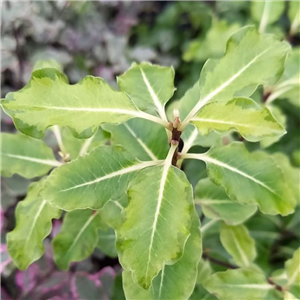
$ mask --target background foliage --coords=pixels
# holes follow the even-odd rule
[[[5,1],[2,6],[1,40],[2,44],[2,95],[23,87],[30,77],[33,68],[39,68],[42,60],[55,60],[67,75],[71,83],[76,83],[88,74],[102,77],[113,86],[117,85],[114,77],[128,70],[132,62],[148,61],[162,65],[174,65],[176,90],[169,110],[198,79],[201,70],[207,58],[220,58],[224,53],[227,39],[236,30],[247,24],[255,24],[261,32],[273,33],[280,38],[288,40],[293,45],[293,52],[282,80],[272,87],[259,88],[255,94],[255,99],[259,104],[266,103],[280,123],[286,127],[288,133],[279,140],[269,138],[255,143],[244,142],[249,150],[262,149],[272,155],[287,171],[291,184],[299,184],[300,154],[299,115],[299,85],[284,92],[280,84],[287,78],[299,79],[299,69],[295,68],[299,54],[300,35],[299,28],[295,21],[296,2],[278,1],[272,8],[271,17],[262,23],[262,2],[239,1],[193,2],[87,2],[73,1],[13,2]],[[39,179],[31,180],[15,175],[1,180],[1,254],[2,299],[125,299],[122,289],[121,272],[114,246],[114,237],[108,228],[98,228],[98,246],[92,255],[84,261],[70,264],[70,271],[60,271],[52,260],[51,240],[60,232],[62,218],[53,221],[53,229],[45,241],[46,252],[43,257],[24,271],[18,270],[7,253],[6,234],[15,227],[15,209],[18,202],[26,197],[29,184]],[[215,299],[209,292],[213,285],[206,282],[204,290],[202,283],[209,274],[239,265],[244,264],[227,242],[229,233],[245,237],[250,244],[255,241],[255,248],[247,249],[247,259],[254,262],[269,275],[270,281],[279,282],[283,277],[284,263],[292,257],[299,244],[300,211],[298,206],[295,213],[286,217],[276,216],[264,216],[259,212],[251,211],[245,224],[233,229],[229,226],[241,224],[236,215],[232,224],[223,225],[218,220],[218,213],[223,213],[222,219],[226,219],[226,211],[201,203],[201,187],[208,185],[204,164],[197,161],[187,161],[183,167],[189,179],[196,188],[196,196],[203,208],[198,207],[202,223],[203,249],[203,269],[206,274],[199,274],[195,290],[190,299]],[[44,140],[54,151],[56,158],[60,159],[57,141],[52,131],[48,129]],[[200,152],[221,141],[212,134],[192,150]],[[114,130],[113,126],[104,126],[104,130],[98,133],[96,143],[105,144]],[[2,112],[2,132],[16,132],[11,119]],[[74,141],[69,136],[69,154],[71,159],[77,156],[82,145],[74,145]],[[243,137],[232,133],[223,136],[222,143],[226,144],[236,140],[243,141]],[[89,216],[76,215],[76,210],[64,220],[76,218],[78,226]],[[275,290],[265,299],[281,299]],[[34,184],[29,190],[34,193]],[[238,274],[242,278],[248,274]],[[278,97],[271,96],[278,92]],[[64,138],[68,140],[67,131]],[[58,214],[54,211],[47,213]]]

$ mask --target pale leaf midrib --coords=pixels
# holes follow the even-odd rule
[[[82,227],[76,236],[72,243],[70,247],[67,251],[64,256],[67,257],[69,252],[71,251],[78,241],[83,233],[93,220],[97,215],[97,211],[96,213],[93,213]]]
[[[41,159],[27,156],[13,154],[5,153],[1,152],[1,156],[2,155],[13,158],[22,160],[29,161],[35,163],[47,165],[53,166],[57,167],[62,165],[63,164],[58,161],[45,159]]]
[[[99,182],[119,176],[127,174],[132,172],[137,171],[150,166],[153,166],[160,163],[160,161],[153,161],[149,162],[144,162],[137,164],[131,166],[111,173],[97,178],[94,180],[82,183],[71,187],[66,189],[61,190],[58,192],[66,192],[70,190],[76,189],[87,185],[92,185]]]
[[[249,265],[249,261],[247,257],[243,251],[243,250],[240,246],[240,245],[237,240],[237,238],[234,232],[231,231],[233,230],[229,230],[230,233],[238,251],[243,262],[244,266],[248,267],[247,266]]]
[[[146,280],[148,277],[149,265],[151,260],[152,250],[155,232],[156,230],[158,218],[160,213],[160,209],[162,204],[163,197],[165,184],[166,184],[167,177],[170,166],[166,161],[163,168],[162,176],[160,181],[160,185],[158,195],[157,204],[153,222],[151,235],[150,239],[150,243],[148,253],[147,265],[146,270]]]
[[[147,154],[152,160],[158,160],[158,159],[152,151],[148,147],[135,133],[127,123],[124,123],[124,125],[129,132],[136,140]]]
[[[218,94],[229,85],[245,71],[259,58],[270,50],[271,46],[270,46],[259,54],[254,57],[250,62],[243,67],[226,81],[213,91],[211,92],[202,99],[199,99],[198,103],[195,106],[188,115],[182,123],[188,123],[197,113],[200,109],[201,108],[214,97]]]
[[[217,199],[208,199],[210,198],[204,199],[200,199],[196,198],[195,201],[196,204],[205,205],[215,205],[230,204],[234,204],[236,205],[237,203],[231,200],[225,199],[227,200]]]
[[[142,75],[143,80],[146,86],[153,101],[156,107],[158,112],[163,119],[167,119],[165,117],[164,109],[163,106],[158,98],[158,97],[154,91],[146,75],[140,66],[139,67],[140,71]]]
[[[300,264],[295,271],[289,279],[288,281],[288,285],[290,285],[294,283],[297,276],[300,271]]]
[[[193,155],[195,159],[197,156],[199,159],[225,168],[231,171],[249,179],[254,182],[262,186],[269,191],[278,197],[277,193],[271,188],[261,181],[250,175],[242,171],[238,170],[238,169],[220,161],[218,161],[218,160],[202,154],[198,155]]]
[[[47,200],[42,200],[42,201],[34,218],[31,224],[30,229],[28,233],[24,247],[24,249],[26,249],[31,236],[34,229],[37,221],[40,216],[43,209],[47,202],[45,201]]]
[[[274,286],[273,286],[269,284],[230,284],[224,283],[226,284],[221,284],[217,286],[222,287],[226,287],[242,289],[244,288],[247,289],[259,289],[263,290],[274,289]]]
[[[211,123],[222,124],[231,125],[235,127],[236,128],[242,127],[249,128],[254,128],[262,130],[263,129],[261,125],[256,125],[252,123],[250,124],[240,123],[228,121],[215,119],[209,119],[203,118],[195,117],[190,120],[193,122]],[[276,133],[277,131],[278,133],[278,129],[276,129],[268,127],[268,131]]]

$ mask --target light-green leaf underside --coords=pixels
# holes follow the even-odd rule
[[[249,267],[252,261],[255,259],[256,255],[255,241],[250,237],[248,230],[244,225],[230,226],[223,223],[220,229],[220,239],[223,246],[229,254],[233,257],[234,261],[238,266],[245,267]]]
[[[215,295],[222,300],[239,300],[243,299],[244,300],[263,299],[267,294],[269,290],[273,289],[272,285],[268,284],[264,275],[255,271],[251,269],[237,269],[235,270],[228,270],[225,272],[219,272],[215,273],[208,278],[203,284],[205,289],[211,293]]]
[[[79,209],[100,209],[110,200],[117,200],[123,196],[127,189],[129,183],[141,169],[158,164],[160,161],[141,162],[136,159],[121,147],[115,146],[101,146],[92,152],[58,168],[51,173],[47,180],[44,188],[42,194],[49,203],[64,210],[69,211]]]
[[[185,243],[190,233],[191,220],[193,212],[193,206],[192,189],[184,173],[171,165],[168,161],[162,166],[155,166],[141,171],[131,184],[128,191],[129,201],[128,207],[124,210],[125,216],[125,221],[117,231],[117,248],[119,255],[120,261],[124,269],[132,271],[134,280],[137,284],[146,289],[150,287],[152,279],[161,271],[166,264],[174,263],[182,254]]]
[[[49,172],[51,168],[60,166],[62,164],[55,159],[52,149],[50,148],[42,141],[30,138],[20,134],[15,134],[1,133],[1,176],[10,177],[14,174],[18,174],[26,178],[32,178],[44,175]]]
[[[53,241],[54,259],[57,265],[62,269],[67,270],[71,262],[80,261],[88,257],[93,251],[97,244],[98,238],[98,230],[102,227],[101,219],[97,211],[87,210],[78,210],[67,213],[64,219],[61,230],[58,235],[56,235]]]
[[[191,230],[191,234],[186,243],[182,257],[173,265],[166,265],[159,274],[158,276],[153,279],[152,284],[149,290],[145,290],[134,283],[131,271],[123,271],[123,285],[125,294],[127,299],[150,300],[174,299],[179,300],[184,300],[189,298],[194,288],[197,276],[197,266],[202,254],[202,249],[201,236],[199,228],[199,221],[198,216],[194,213]]]
[[[267,108],[261,108],[257,103],[250,99],[244,98],[236,98],[227,103],[217,102],[210,103],[203,107],[200,111],[191,121],[198,129],[201,134],[206,135],[213,130],[220,132],[233,130],[237,131],[247,140],[251,142],[256,142],[266,137],[282,136],[286,132],[278,122],[274,118]]]
[[[287,285],[290,286],[294,284],[298,285],[300,288],[300,248],[298,248],[294,253],[293,257],[285,263],[285,269],[287,274],[288,280]]]
[[[247,205],[242,205],[230,199],[226,193],[223,187],[213,184],[208,177],[199,181],[195,188],[195,203],[201,205],[204,215],[209,218],[219,220],[217,219],[221,219],[229,225],[237,225],[242,223],[255,213],[257,209],[257,204]]]
[[[44,253],[43,239],[51,232],[52,225],[51,220],[54,218],[59,218],[61,213],[60,210],[49,205],[44,199],[39,196],[39,193],[45,181],[43,180],[36,183],[32,183],[30,187],[26,198],[17,205],[16,212],[16,226],[13,231],[9,232],[7,235],[7,244],[9,253],[17,267],[21,269],[25,269],[33,262],[39,259]]]
[[[123,93],[112,89],[102,78],[88,76],[78,83],[74,85],[69,85],[66,80],[65,76],[56,69],[47,68],[34,71],[30,81],[24,88],[19,91],[7,94],[6,98],[2,102],[2,106],[7,114],[12,117],[18,130],[25,134],[38,138],[42,138],[46,129],[50,126],[55,125],[66,126],[70,127],[76,136],[88,138],[95,132],[99,125],[106,122],[118,124],[139,115],[139,111],[129,98]]]
[[[187,154],[183,157],[189,158],[193,158],[202,160],[206,162],[209,177],[216,185],[221,185],[225,188],[226,192],[231,199],[243,204],[252,204],[257,203],[261,211],[266,214],[278,214],[287,215],[293,212],[296,204],[296,202],[288,187],[283,174],[281,170],[272,159],[265,153],[260,151],[249,153],[243,144],[236,142],[229,145],[210,149],[206,154]]]

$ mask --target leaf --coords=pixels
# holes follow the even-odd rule
[[[2,100],[2,105],[5,112],[12,117],[18,130],[27,135],[37,138],[42,138],[46,129],[50,126],[55,125],[66,126],[70,127],[76,137],[85,138],[90,137],[96,130],[101,123],[112,123],[116,124],[121,123],[133,117],[145,116],[146,114],[139,111],[127,96],[123,93],[112,89],[103,79],[96,77],[88,76],[75,85],[69,85],[66,80],[63,74],[55,69],[47,68],[37,70],[33,72],[30,82],[21,90],[17,92],[7,94],[6,98]],[[156,118],[152,116],[151,119]]]
[[[297,297],[290,293],[286,291],[284,293],[284,300],[299,300],[299,297]]]
[[[197,275],[197,266],[201,256],[202,250],[201,235],[199,229],[199,220],[196,214],[194,214],[190,237],[187,240],[183,255],[174,265],[166,265],[156,278],[155,277],[149,290],[145,290],[134,283],[131,271],[123,271],[123,283],[125,294],[127,299],[151,299],[155,300],[164,299],[174,299],[178,300],[183,299],[188,299],[194,288]]]
[[[227,42],[226,53],[224,57],[219,60],[208,60],[202,70],[199,81],[200,89],[200,99],[181,124],[183,129],[187,124],[206,103],[215,101],[222,102],[227,102],[234,98],[239,96],[248,97],[253,93],[259,84],[271,84],[277,81],[282,74],[284,67],[285,58],[290,48],[289,43],[277,41],[273,35],[260,35],[253,26],[247,26],[235,32]]]
[[[183,172],[171,165],[171,157],[167,158],[163,166],[156,166],[142,170],[131,183],[128,191],[129,203],[128,207],[124,211],[125,217],[125,221],[117,231],[117,248],[121,264],[125,270],[131,270],[136,283],[145,289],[149,288],[152,280],[163,268],[165,264],[170,264],[179,259],[182,254],[185,243],[189,235],[191,216],[193,209],[192,190],[190,185]]]
[[[66,270],[68,269],[71,262],[83,260],[93,253],[93,251],[97,244],[98,238],[98,231],[102,225],[101,220],[97,211],[85,210],[78,210],[67,213],[64,219],[61,231],[57,234],[53,240],[54,258],[55,262],[61,269]]]
[[[121,124],[116,126],[114,125],[106,124],[102,127],[106,130],[111,133],[111,140],[112,144],[117,145],[121,145],[132,154],[135,158],[142,160],[153,160],[164,159],[167,155],[169,147],[167,136],[163,127],[153,123],[146,120],[138,119],[133,119]]]
[[[115,231],[111,228],[108,228],[104,229],[100,229],[98,232],[98,241],[97,246],[101,251],[101,252],[110,257],[114,258],[118,256],[117,253],[115,243],[116,238],[115,235]]]
[[[232,130],[237,131],[247,140],[255,143],[265,137],[281,136],[286,133],[282,126],[277,122],[267,108],[261,108],[257,103],[250,99],[244,98],[236,98],[227,103],[217,102],[206,104],[201,110],[191,121],[198,129],[201,134],[206,135],[213,130],[220,132],[228,131]]]
[[[285,265],[285,269],[287,274],[288,280],[287,285],[290,286],[294,284],[299,285],[300,285],[300,248],[298,248],[295,252],[293,256],[290,260],[286,261]]]
[[[43,179],[42,181],[33,183],[30,186],[27,196],[23,201],[19,202],[15,212],[16,216],[16,226],[13,231],[9,232],[7,236],[8,251],[14,262],[18,268],[24,270],[33,262],[39,259],[44,253],[43,239],[50,234],[52,226],[51,220],[60,218],[61,211],[51,206],[41,197],[39,195],[41,189],[45,181]]]
[[[74,161],[64,165],[52,172],[48,178],[42,193],[45,198],[53,206],[61,208],[67,211],[90,208],[91,209],[97,209],[101,208],[110,200],[117,200],[123,196],[127,189],[129,183],[141,169],[158,164],[160,161],[145,162],[141,162],[135,159],[126,151],[123,148],[115,146],[101,146],[85,156],[81,157]]]
[[[109,299],[112,292],[115,273],[113,269],[108,266],[97,273],[91,275],[91,274],[80,272],[75,273],[72,278],[71,283],[72,299],[81,300]]]
[[[124,222],[122,213],[124,209],[128,204],[128,201],[126,193],[124,196],[117,200],[113,201],[111,200],[106,203],[102,209],[98,210],[98,212],[101,218],[102,223],[109,227],[115,229],[121,226],[122,223]]]
[[[55,160],[55,158],[52,149],[46,146],[46,144],[42,141],[30,138],[22,135],[16,134],[1,133],[1,172],[1,176],[10,177],[14,174],[18,174],[26,178],[32,178],[44,175],[49,172],[50,169],[61,165],[61,163]]]
[[[296,34],[296,33],[300,31],[300,23],[299,19],[300,15],[300,5],[298,1],[290,1],[289,4],[288,12],[288,16],[290,21],[290,35],[292,36]]]
[[[203,284],[204,288],[211,293],[215,295],[220,299],[224,299],[239,300],[241,299],[246,300],[261,299],[266,296],[266,295],[270,289],[274,289],[272,285],[268,284],[263,274],[254,271],[250,269],[236,269],[234,270],[228,270],[225,272],[219,272],[215,273],[208,278]]]
[[[278,123],[284,128],[286,127],[287,119],[283,112],[282,111],[279,107],[272,105],[268,105],[268,108]],[[276,136],[278,137],[268,137],[264,138],[260,141],[261,147],[266,148],[270,146],[275,143],[281,139],[281,136]]]
[[[187,154],[182,158],[193,158],[202,160],[206,163],[209,177],[216,185],[221,185],[225,188],[226,192],[231,199],[241,204],[252,204],[257,203],[260,209],[263,213],[272,215],[277,214],[286,215],[293,212],[296,204],[294,198],[288,188],[284,178],[283,174],[271,157],[265,153],[260,151],[249,153],[243,143],[236,142],[226,146],[213,148],[209,150],[206,154]]]
[[[283,13],[285,8],[285,1],[272,1],[266,0],[268,1],[255,1],[251,2],[251,15],[254,20],[260,23],[259,30],[261,32],[265,31],[266,26],[273,23],[277,21]]]
[[[250,266],[251,262],[255,259],[256,255],[255,241],[250,237],[248,230],[244,225],[231,226],[223,223],[220,230],[220,239],[223,246],[229,254],[233,257],[234,261],[237,265],[242,267],[246,267]]]
[[[257,204],[247,205],[242,205],[230,199],[223,188],[214,184],[207,178],[206,178],[199,181],[195,188],[195,203],[200,204],[203,212],[206,217],[217,220],[220,219],[227,223],[229,225],[237,225],[242,223],[250,217],[256,212],[257,208]]]
[[[300,189],[299,185],[300,175],[300,169],[298,168],[293,167],[290,162],[288,157],[282,153],[277,153],[273,154],[272,157],[283,172],[285,179],[285,181],[289,183],[289,188],[294,196],[295,200],[299,203],[300,203]]]
[[[173,67],[163,67],[146,63],[141,63],[139,64],[133,63],[130,69],[122,75],[117,78],[118,83],[120,90],[128,94],[138,108],[144,111],[156,110],[163,119],[167,121],[166,117],[164,107],[168,100],[172,97],[175,90],[174,85],[174,79],[175,73]]]
[[[183,55],[183,59],[188,62],[191,61],[204,61],[210,57],[214,58],[218,58],[224,54],[226,47],[226,43],[228,39],[234,32],[240,28],[240,25],[236,23],[234,24],[227,24],[227,20],[221,20],[219,21],[215,21],[210,28],[206,35],[204,39],[201,40],[199,37],[195,39],[190,42],[187,49]]]
[[[266,93],[270,93],[266,100],[267,105],[278,99],[282,99],[286,98],[294,105],[300,107],[299,97],[300,99],[300,94],[299,90],[300,86],[300,47],[294,48],[288,56],[286,61],[284,73],[278,82],[273,86],[266,88]]]
[[[109,137],[107,133],[102,130],[100,127],[94,135],[87,139],[79,139],[74,137],[68,128],[62,128],[61,130],[62,142],[64,146],[66,153],[69,154],[70,161],[75,159],[79,156],[82,156],[90,152],[96,148],[106,143]]]

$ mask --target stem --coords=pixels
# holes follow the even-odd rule
[[[55,124],[52,128],[52,130],[56,138],[60,151],[65,155],[67,154],[66,151],[66,150],[63,144],[62,139],[61,133],[59,127],[56,125]]]
[[[238,269],[239,267],[235,265],[225,262],[219,260],[210,256],[206,253],[203,253],[202,257],[204,260],[208,260],[213,263],[217,264],[221,266],[223,266],[229,269]]]
[[[201,227],[201,233],[203,233],[209,228],[219,221],[220,220],[215,219],[211,219],[213,220],[208,221],[205,225]]]
[[[178,149],[179,142],[177,141],[172,140],[171,142],[169,151],[167,157],[165,161],[165,164],[172,165],[173,165],[173,160],[174,154],[175,154],[177,149]]]
[[[269,14],[270,5],[271,1],[265,1],[264,6],[263,12],[259,28],[259,33],[263,33],[264,32],[267,25],[268,18]]]
[[[135,116],[136,117],[148,120],[161,125],[167,129],[170,130],[170,126],[169,122],[166,121],[162,119],[147,113],[140,111],[136,113]]]

